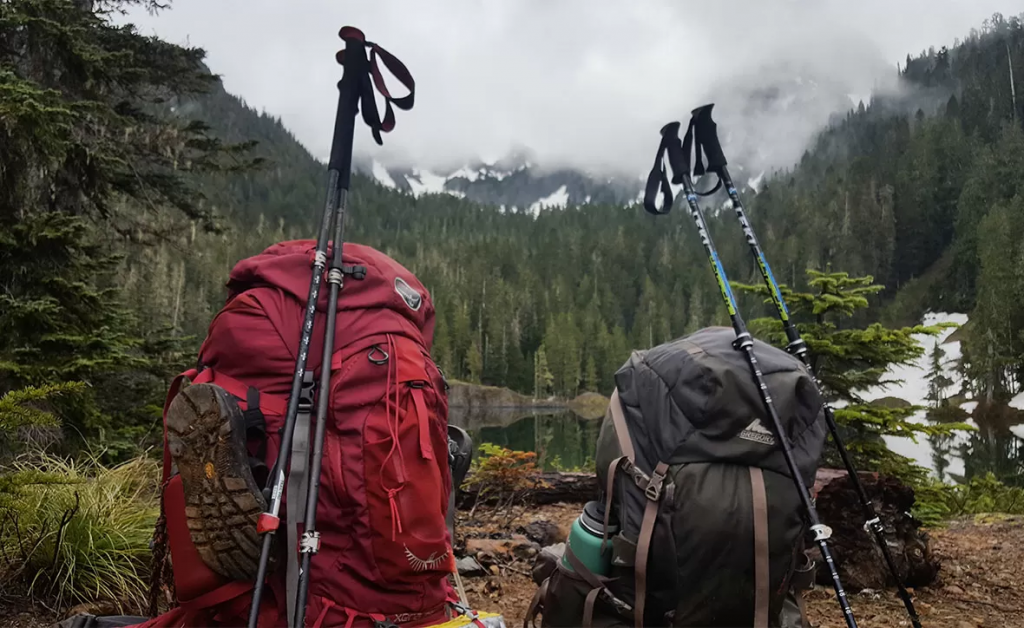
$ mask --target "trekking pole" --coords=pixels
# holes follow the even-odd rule
[[[717,132],[717,126],[711,117],[713,103],[696,109],[692,111],[695,144],[702,147],[708,160],[707,171],[716,173],[730,198],[746,239],[774,304],[788,340],[787,351],[796,356],[807,366],[816,386],[820,389],[820,384],[813,369],[808,348],[790,317],[784,298],[753,230],[747,219],[738,193],[729,174]],[[825,420],[834,442],[863,507],[865,518],[864,528],[871,531],[898,589],[899,594],[909,615],[914,628],[921,628],[921,624],[912,600],[901,579],[884,535],[884,527],[866,492],[840,435],[831,405],[826,401],[824,405]]]
[[[773,427],[800,499],[808,515],[815,541],[829,569],[838,601],[848,628],[858,628],[827,543],[832,531],[820,522],[807,487],[796,463],[788,440],[753,349],[754,342],[740,313],[718,253],[707,227],[705,217],[699,205],[690,172],[689,152],[692,138],[692,123],[685,143],[680,145],[678,135],[680,123],[674,121],[662,128],[662,141],[648,182],[644,205],[651,214],[664,214],[671,210],[671,192],[665,172],[661,167],[662,158],[667,149],[674,174],[674,182],[681,182],[700,238],[708,256],[736,335],[734,346],[744,352],[764,406]],[[664,209],[659,211],[653,202],[659,182],[666,199]],[[698,148],[698,163],[703,174]]]
[[[258,530],[264,536],[248,622],[248,628],[257,628],[262,590],[267,570],[273,536],[280,524],[279,514],[294,433],[302,383],[305,372],[322,277],[328,265],[328,239],[333,227],[334,237],[328,277],[330,288],[320,379],[310,481],[305,508],[306,527],[300,544],[302,560],[293,626],[303,626],[309,582],[310,559],[319,550],[319,534],[314,527],[329,397],[330,364],[333,347],[338,298],[345,274],[352,274],[358,279],[365,275],[365,269],[344,267],[342,255],[345,211],[350,180],[355,121],[361,103],[364,121],[370,126],[376,142],[382,144],[380,133],[392,130],[395,123],[392,105],[408,111],[413,105],[414,81],[403,64],[377,45],[366,41],[362,32],[352,27],[343,27],[339,34],[347,46],[336,57],[345,70],[338,84],[339,100],[328,172],[327,198],[318,235],[302,331],[279,453],[270,476],[270,497],[267,511],[259,515]],[[411,91],[407,96],[396,99],[391,98],[376,63],[378,54],[387,67]],[[386,112],[383,120],[379,118],[373,92],[374,84],[385,98]],[[372,50],[368,60],[366,53],[367,46]]]

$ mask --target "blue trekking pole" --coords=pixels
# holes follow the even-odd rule
[[[807,487],[796,463],[793,452],[753,349],[754,342],[739,311],[724,268],[707,227],[704,214],[697,201],[697,195],[690,173],[690,152],[693,146],[694,121],[692,120],[682,144],[678,136],[680,122],[671,122],[661,129],[662,139],[653,168],[648,179],[644,205],[648,212],[658,215],[669,213],[672,205],[672,195],[662,161],[666,151],[674,174],[673,182],[681,184],[700,238],[707,254],[736,335],[734,346],[745,354],[763,404],[775,433],[802,504],[807,513],[814,539],[830,572],[837,599],[843,612],[847,628],[858,628],[827,542],[831,535],[831,530],[820,522]],[[661,211],[656,208],[655,200],[660,185],[666,203]],[[696,175],[704,173],[698,143]]]
[[[786,303],[752,227],[746,217],[740,197],[728,171],[726,160],[717,133],[717,126],[711,117],[712,103],[692,111],[694,144],[707,155],[708,164],[705,171],[715,173],[726,190],[741,226],[746,240],[767,288],[788,339],[787,351],[796,356],[807,366],[816,386],[821,387],[814,371],[808,348],[790,317]],[[890,573],[898,588],[898,593],[909,615],[914,628],[921,628],[921,624],[910,595],[903,583],[884,535],[884,527],[867,494],[840,435],[832,406],[826,402],[824,408],[825,420],[839,454],[862,505],[865,518],[864,528],[872,533]]]

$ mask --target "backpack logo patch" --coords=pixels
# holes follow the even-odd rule
[[[418,311],[422,303],[422,296],[400,277],[395,277],[395,290],[412,311]]]
[[[767,445],[774,446],[776,441],[774,436],[770,430],[765,427],[759,418],[755,418],[745,429],[740,432],[739,438]]]
[[[434,570],[440,567],[448,557],[448,551],[443,552],[441,556],[436,557],[436,552],[432,553],[426,560],[418,557],[405,545],[405,553],[408,561],[413,570],[418,571]]]

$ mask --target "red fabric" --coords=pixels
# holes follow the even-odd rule
[[[402,616],[434,620],[452,594],[447,578],[453,565],[445,518],[451,483],[447,456],[431,454],[447,450],[447,404],[442,376],[429,355],[434,326],[434,308],[428,292],[410,272],[389,257],[367,246],[345,243],[344,264],[367,267],[362,281],[347,274],[339,300],[330,392],[331,397],[317,514],[322,547],[312,561],[307,617],[325,627],[343,626],[357,613],[353,626],[371,626],[370,615]],[[228,302],[211,323],[199,356],[203,370],[197,378],[222,384],[246,404],[238,383],[260,390],[267,435],[266,464],[271,467],[278,454],[284,407],[291,385],[315,246],[312,240],[282,242],[238,263],[230,274]],[[244,625],[251,593],[242,589],[203,612],[188,603],[225,583],[200,560],[188,534],[179,479],[168,482],[164,497],[177,593],[194,617],[175,610],[161,622],[146,627]],[[324,279],[306,368],[318,376],[321,361],[328,283]],[[282,563],[268,579],[269,588],[281,593],[264,596],[264,606],[275,610],[267,626],[285,626],[284,567]],[[410,307],[395,285],[398,278],[421,297],[417,308]],[[284,559],[284,534],[276,541]],[[390,356],[385,364],[374,364],[384,355]]]

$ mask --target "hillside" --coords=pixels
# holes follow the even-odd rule
[[[910,58],[900,72],[906,89],[895,95],[878,95],[825,130],[793,169],[764,175],[758,194],[746,191],[750,214],[779,279],[802,284],[804,267],[825,268],[872,275],[888,288],[877,305],[891,304],[904,286],[915,294],[890,315],[907,323],[928,308],[972,312],[976,335],[1001,328],[996,356],[1020,355],[1020,314],[1005,311],[1024,272],[997,250],[1017,250],[1019,222],[1008,217],[1020,208],[1024,150],[1019,102],[1015,118],[1008,77],[1008,60],[1018,78],[1024,76],[1024,35],[1018,20],[991,22],[957,47]],[[599,195],[599,184],[569,172],[581,185],[555,195],[529,169],[521,169],[501,182],[523,180],[523,204],[539,194],[559,197],[559,206],[518,213],[472,201],[509,198],[467,191],[464,198],[439,193],[439,177],[413,195],[357,174],[351,199],[348,238],[384,249],[420,276],[432,292],[440,312],[435,353],[448,372],[459,378],[534,393],[542,361],[551,375],[549,392],[571,397],[584,390],[608,391],[611,375],[632,347],[650,346],[706,324],[724,321],[715,285],[689,219],[680,210],[666,217],[650,217],[635,203],[622,205],[626,193]],[[208,177],[201,184],[209,203],[229,219],[226,235],[183,234],[173,246],[147,250],[129,266],[128,286],[149,315],[199,337],[222,298],[219,288],[233,262],[280,238],[310,237],[322,202],[324,169],[275,118],[255,112],[219,88],[209,96],[178,105],[177,114],[201,116],[228,139],[256,138],[267,162],[261,172]],[[758,280],[731,214],[714,212],[710,226],[734,282]],[[465,173],[444,184],[495,182],[501,174]],[[992,386],[1016,392],[1002,375]],[[996,372],[978,363],[975,379]],[[976,356],[967,340],[965,356]],[[999,328],[994,317],[1011,325]],[[750,298],[744,308],[758,308]]]

